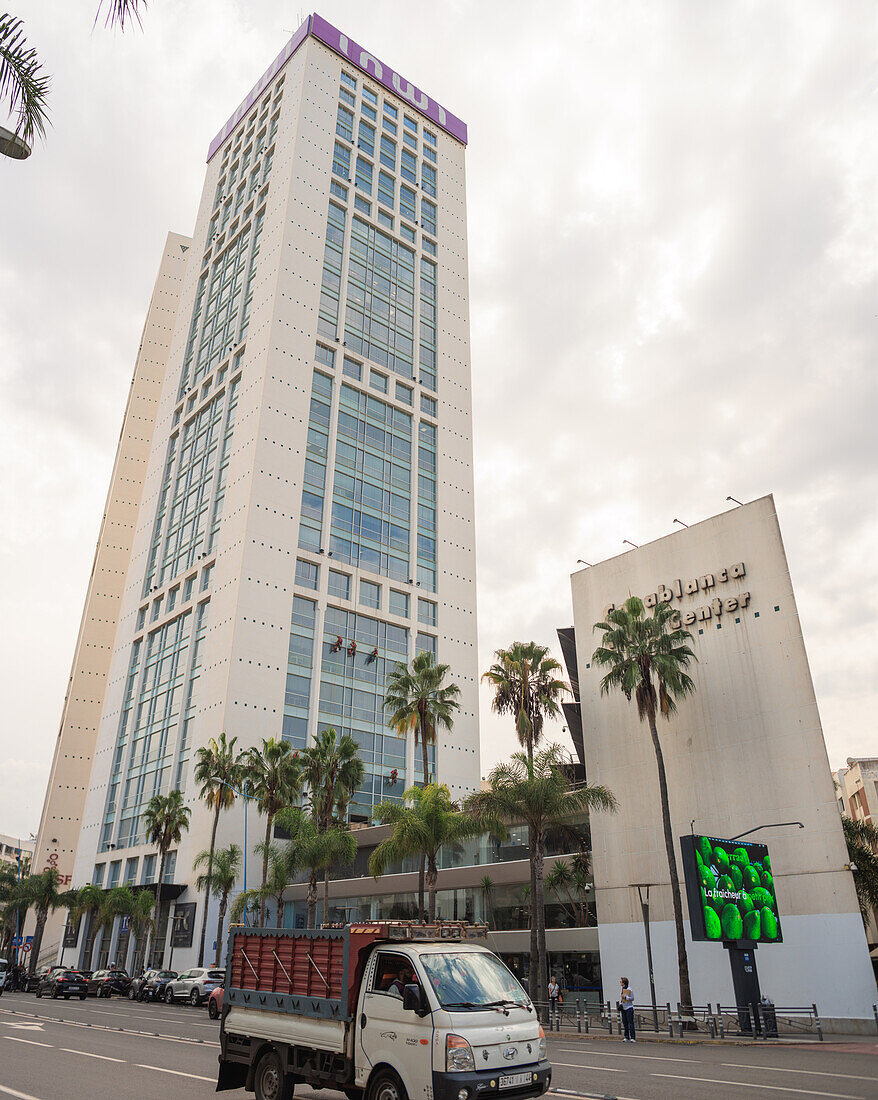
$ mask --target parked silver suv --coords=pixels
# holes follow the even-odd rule
[[[178,1000],[187,1000],[194,1006],[200,1005],[216,987],[224,984],[225,970],[215,968],[196,967],[181,973],[178,978],[168,982],[165,989],[164,1000],[168,1005]]]

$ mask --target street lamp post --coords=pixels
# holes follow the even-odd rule
[[[649,887],[656,884],[644,883],[636,884],[639,897],[644,925],[651,1000],[654,1025],[654,1030],[658,1033],[658,1023],[656,997],[653,968],[649,916]],[[644,888],[646,893],[644,898],[643,892]]]

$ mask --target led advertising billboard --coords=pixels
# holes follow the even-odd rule
[[[777,943],[783,941],[770,856],[766,845],[697,835],[688,835],[681,838],[681,844],[692,935],[692,939],[732,943]]]

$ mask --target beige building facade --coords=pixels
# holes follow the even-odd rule
[[[639,1004],[649,1002],[644,933],[636,884],[651,883],[651,927],[657,1000],[676,1002],[679,996],[669,878],[661,826],[656,765],[648,729],[638,721],[636,707],[620,695],[600,696],[601,670],[591,659],[600,638],[592,626],[632,593],[649,605],[669,601],[693,637],[695,695],[681,702],[673,720],[659,723],[668,781],[671,815],[681,876],[679,837],[690,832],[732,838],[762,825],[800,821],[805,827],[771,827],[748,837],[770,846],[784,943],[760,946],[756,955],[761,988],[779,1005],[817,1004],[823,1016],[839,1018],[868,1018],[876,991],[846,853],[810,671],[773,497],[766,496],[572,575],[578,679],[586,771],[589,781],[607,785],[619,800],[619,813],[595,815],[592,821],[593,860],[603,974],[629,974]],[[692,991],[695,1003],[735,1003],[729,961],[721,944],[688,941]],[[690,929],[684,894],[687,940]]]
[[[224,730],[243,749],[282,736],[298,750],[327,725],[357,738],[368,773],[351,806],[352,821],[367,820],[379,800],[396,797],[421,777],[420,750],[388,729],[382,706],[385,680],[394,664],[430,649],[462,690],[454,731],[440,733],[431,770],[459,799],[479,783],[475,577],[464,125],[449,111],[324,21],[312,15],[274,62],[212,143],[156,416],[109,667],[72,882],[155,886],[156,850],[146,842],[142,814],[152,794],[179,787],[192,810],[191,826],[165,872],[164,896],[200,931],[203,898],[194,892],[193,858],[209,844],[211,818],[192,779],[197,749]],[[79,962],[131,964],[130,946],[117,929],[86,958],[87,929],[76,944]],[[220,821],[217,844],[244,843],[244,808],[240,800]],[[175,968],[196,963],[198,931],[191,942],[174,945]],[[251,801],[248,820],[250,846],[263,837],[265,826]],[[240,888],[257,884],[261,861],[251,853]],[[169,914],[164,911],[154,959],[161,959]],[[217,916],[210,903],[208,953]]]
[[[153,436],[158,399],[164,381],[170,343],[175,326],[190,238],[170,232],[166,239],[137,354],[79,630],[32,861],[34,872],[55,868],[59,873],[62,890],[70,887],[111,659],[115,642],[121,604]],[[39,962],[51,961],[57,954],[65,922],[65,912],[49,913]],[[28,933],[32,932],[33,916],[28,917]]]

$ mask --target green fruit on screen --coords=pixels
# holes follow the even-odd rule
[[[717,847],[714,852],[714,862],[717,868],[720,873],[727,873],[730,865],[730,860],[728,854],[721,848]]]
[[[699,879],[702,886],[708,890],[713,890],[716,886],[716,881],[712,872],[709,868],[702,866],[699,869]]]
[[[731,862],[739,864],[743,868],[749,866],[750,860],[747,852],[744,848],[740,847],[734,850],[731,854]]]
[[[750,894],[744,891],[738,903],[739,910],[743,916],[746,912],[753,911],[756,907]]]
[[[762,884],[764,888],[770,892],[773,892],[774,885],[773,881],[773,877],[771,873],[767,871],[764,871],[762,877]]]
[[[763,885],[758,871],[751,866],[746,866],[742,871],[744,884],[748,890],[752,890]]]
[[[718,884],[718,888],[723,891],[734,891],[734,885],[731,878],[727,875],[722,875],[719,879]]]
[[[778,934],[778,924],[777,919],[772,911],[767,907],[763,907],[760,911],[761,922],[762,926],[762,938],[766,940],[775,940]]]
[[[760,913],[754,910],[744,914],[743,919],[743,926],[745,938],[756,941],[760,939],[761,933],[761,917]]]
[[[729,904],[723,909],[721,920],[722,930],[725,938],[735,940],[742,938],[743,932],[743,923],[740,913],[735,905]]]
[[[762,862],[764,871],[771,871],[771,866],[770,857],[767,853]]]
[[[760,908],[769,907],[767,908],[776,909],[776,902],[773,894],[761,887],[759,887],[751,891],[751,896],[753,900],[755,907]]]
[[[722,938],[722,927],[720,918],[713,908],[705,908],[704,913],[706,934],[708,939],[718,940]]]
[[[709,839],[703,836],[698,838],[697,851],[700,855],[704,864],[708,866],[712,863],[713,859],[712,847]]]
[[[743,873],[740,867],[736,864],[729,865],[728,876],[732,880],[735,891],[739,891],[742,889],[743,881]]]

